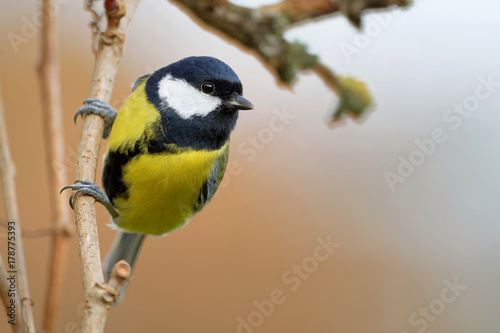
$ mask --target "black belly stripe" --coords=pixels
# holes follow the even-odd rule
[[[182,151],[176,150],[171,146],[165,144],[157,140],[149,140],[146,153],[141,151],[139,141],[135,144],[134,149],[126,152],[109,151],[104,162],[102,178],[103,186],[106,193],[111,202],[118,197],[124,198],[128,198],[128,189],[123,180],[123,167],[133,158],[141,154],[178,154]]]
[[[113,202],[113,200],[119,197],[127,197],[127,188],[123,180],[123,166],[134,157],[138,154],[131,151],[127,154],[114,151],[109,151],[106,157],[103,170],[103,174],[102,178],[103,184],[104,189],[109,199]]]

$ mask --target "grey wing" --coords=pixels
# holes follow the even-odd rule
[[[135,91],[137,88],[139,86],[151,76],[153,74],[149,73],[151,74],[146,74],[138,78],[132,85],[132,91]]]
[[[229,142],[225,148],[224,152],[215,162],[213,166],[212,171],[209,177],[202,187],[200,191],[197,203],[194,208],[195,213],[199,212],[214,196],[222,180],[227,165],[229,152]]]

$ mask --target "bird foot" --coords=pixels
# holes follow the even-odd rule
[[[74,121],[76,125],[78,116],[83,116],[87,114],[93,114],[100,115],[104,120],[105,126],[103,134],[103,138],[107,138],[110,133],[112,125],[117,115],[117,111],[115,110],[108,104],[99,99],[94,98],[90,98],[83,101],[84,105],[75,113]]]
[[[73,185],[67,185],[61,189],[60,193],[67,189],[71,189],[74,191],[69,200],[70,208],[74,209],[73,201],[77,195],[88,195],[93,197],[96,201],[100,203],[106,208],[113,218],[120,216],[116,211],[111,202],[107,196],[97,185],[92,182],[87,180],[82,180],[80,179],[75,181]]]

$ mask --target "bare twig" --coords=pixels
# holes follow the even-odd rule
[[[6,279],[8,277],[6,269],[6,266],[4,266],[1,253],[0,256],[0,297],[4,306],[7,310],[7,316],[10,310],[8,308],[10,304],[11,299],[8,295],[10,287],[10,281]],[[3,112],[3,106],[0,94],[0,125],[1,135],[3,135],[3,129],[6,127],[2,124],[4,123]],[[20,332],[20,327],[12,326],[13,332]],[[19,299],[18,298],[14,300],[18,303]],[[2,187],[3,189],[3,184]],[[7,222],[6,225],[7,227]]]
[[[40,82],[42,114],[44,133],[44,141],[47,148],[46,161],[48,168],[48,182],[50,207],[54,233],[52,239],[51,255],[49,262],[49,277],[46,292],[43,323],[43,329],[47,332],[55,332],[57,327],[58,312],[60,307],[70,236],[74,228],[70,221],[70,212],[67,202],[68,198],[67,193],[59,196],[59,189],[68,183],[66,172],[58,171],[55,165],[64,163],[65,146],[63,128],[63,115],[61,101],[59,49],[57,36],[58,28],[58,15],[43,15],[43,23],[41,27],[41,57],[38,72]],[[50,12],[50,8],[57,5],[56,0],[42,0],[41,11],[46,13]]]
[[[103,331],[110,305],[114,303],[113,289],[104,283],[95,211],[95,200],[88,196],[78,196],[74,201],[77,231],[82,273],[84,283],[86,304],[82,324],[82,332],[98,333]],[[106,30],[99,35],[99,45],[89,94],[91,98],[97,98],[109,102],[125,38],[125,32],[140,0],[106,0],[105,5],[108,24]],[[95,181],[97,163],[104,126],[103,118],[96,115],[86,115],[84,120],[76,167],[76,178]]]
[[[29,290],[27,272],[25,266],[24,254],[22,242],[22,237],[21,226],[19,218],[15,185],[15,171],[13,162],[10,153],[2,104],[0,100],[0,168],[2,188],[4,197],[7,220],[15,222],[15,261],[12,267],[9,262],[9,271],[14,271],[16,278],[16,305],[17,303],[15,332],[24,332],[35,333],[35,328],[32,307],[32,303],[27,304],[22,300],[31,300]]]
[[[85,9],[90,12],[91,16],[91,20],[89,24],[90,29],[91,27],[92,49],[93,53],[95,54],[97,53],[98,45],[98,37],[102,30],[101,29],[102,18],[103,14],[98,12],[98,8],[97,10],[94,5],[95,5],[94,0],[86,0],[86,2]]]
[[[130,276],[131,272],[131,266],[124,260],[119,260],[113,267],[108,284],[111,289],[115,291],[119,291],[126,282]],[[116,293],[114,299],[109,301],[115,302],[119,295],[120,294]]]

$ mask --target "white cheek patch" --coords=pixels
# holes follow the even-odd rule
[[[223,101],[218,97],[205,95],[185,81],[180,79],[173,78],[171,75],[166,75],[159,83],[159,97],[163,100],[183,119],[187,119],[193,116],[205,116],[218,107]]]

